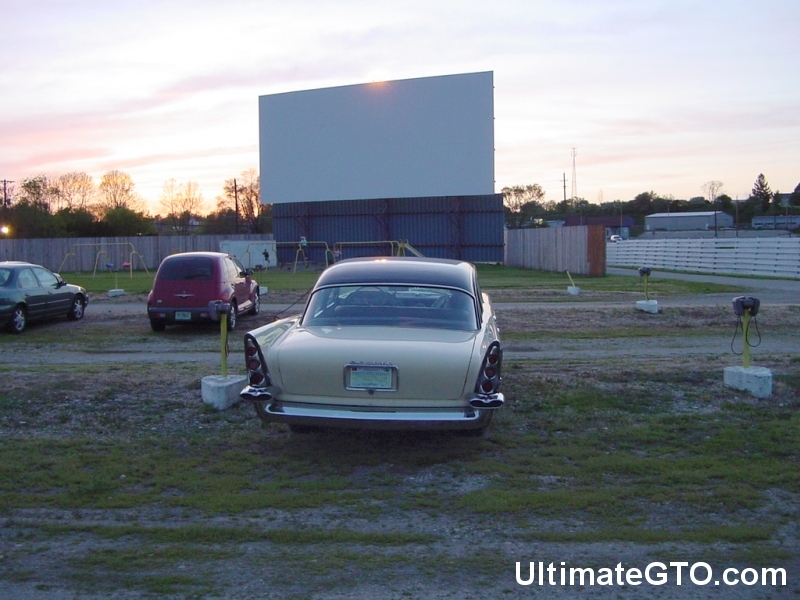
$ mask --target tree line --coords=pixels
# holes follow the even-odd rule
[[[686,200],[677,199],[670,195],[663,196],[653,191],[642,192],[630,201],[613,200],[609,202],[591,203],[582,198],[567,199],[560,201],[544,200],[545,194],[543,188],[538,184],[519,185],[503,188],[505,219],[507,227],[511,228],[547,226],[547,221],[558,220],[570,215],[618,217],[623,215],[633,218],[637,225],[643,226],[645,216],[657,213],[680,212],[722,211],[734,217],[737,223],[750,223],[753,217],[765,215],[800,214],[800,182],[788,196],[788,206],[783,205],[786,194],[772,191],[765,176],[759,174],[747,199],[736,201],[722,191],[723,183],[719,181],[710,181],[701,186],[704,194]]]
[[[259,177],[255,169],[248,169],[235,178],[226,180],[221,194],[215,198],[215,210],[204,215],[207,206],[196,182],[164,181],[159,202],[163,215],[150,216],[129,174],[114,169],[105,173],[98,184],[85,172],[72,172],[57,176],[40,175],[22,180],[18,185],[5,183],[1,192],[0,227],[8,227],[5,236],[18,238],[101,237],[170,234],[179,235],[200,234],[272,233],[272,205],[261,205]],[[688,212],[720,210],[736,218],[736,223],[749,223],[754,216],[800,212],[800,182],[788,197],[788,207],[782,204],[787,194],[772,192],[765,176],[759,173],[748,199],[735,201],[723,192],[723,182],[710,181],[702,186],[704,195],[684,200],[650,191],[639,193],[633,200],[591,203],[582,198],[544,201],[544,189],[538,184],[520,185],[502,188],[506,225],[511,228],[546,226],[548,220],[557,220],[570,215],[597,216],[627,216],[633,218],[637,225],[643,225],[645,216],[662,212]]]
[[[196,182],[181,182],[171,179],[164,182],[158,204],[163,214],[151,215],[129,174],[116,170],[107,171],[98,184],[85,172],[72,172],[56,176],[43,174],[25,179],[17,184],[5,181],[0,193],[0,226],[7,237],[24,238],[85,237],[107,237],[166,234],[174,235],[205,234],[266,233],[272,232],[272,206],[260,204],[260,183],[256,169],[250,169],[225,182],[222,192],[215,200],[215,209],[207,215],[205,201]]]

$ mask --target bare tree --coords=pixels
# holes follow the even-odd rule
[[[544,197],[544,191],[539,184],[530,184],[523,186],[519,185],[510,187],[506,187],[502,189],[504,203],[507,208],[507,221],[510,227],[519,227],[533,214],[539,209],[544,210],[541,202]]]
[[[714,215],[714,222],[715,238],[717,235],[718,230],[717,219],[717,207],[716,202],[723,185],[722,181],[712,180],[705,183],[702,187],[706,195],[706,197],[713,207]]]
[[[239,178],[226,180],[224,188],[224,197],[216,199],[218,210],[229,208],[238,209],[238,215],[245,227],[252,233],[262,233],[266,226],[264,222],[266,216],[270,214],[271,206],[261,204],[260,197],[259,177],[256,169],[250,169],[243,172]]]
[[[86,209],[93,203],[97,189],[91,176],[84,172],[69,172],[58,177],[55,182],[56,194],[59,209],[65,208],[71,211]]]
[[[129,174],[116,170],[111,170],[104,174],[98,187],[99,197],[99,201],[96,207],[99,215],[103,215],[112,210],[120,208],[124,208],[135,211],[142,210],[143,205],[142,201],[134,189],[135,185]]]
[[[176,232],[183,235],[190,233],[191,218],[200,211],[203,205],[203,197],[199,190],[199,185],[195,182],[187,182],[179,185],[175,179],[169,179],[163,185],[160,203],[166,212],[168,221]]]
[[[195,182],[190,181],[183,184],[180,197],[182,211],[194,214],[201,212],[204,206],[204,199],[200,191],[199,184]]]
[[[717,199],[722,189],[723,185],[721,181],[712,180],[707,182],[703,184],[702,188],[710,204],[715,205]]]
[[[172,178],[165,181],[162,186],[162,193],[159,201],[162,208],[168,216],[176,212],[178,205],[178,198],[180,191],[180,186],[174,178]]]

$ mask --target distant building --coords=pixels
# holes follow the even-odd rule
[[[633,227],[635,222],[632,217],[623,215],[601,216],[583,216],[575,214],[570,214],[564,217],[565,226],[590,225],[603,225],[607,227]]]
[[[625,239],[630,238],[630,229],[635,226],[635,221],[632,217],[623,215],[603,216],[587,216],[571,214],[566,216],[563,222],[563,226],[598,225],[603,225],[606,229],[606,239],[608,239],[613,235],[618,235]]]
[[[706,211],[702,212],[656,213],[645,217],[645,229],[650,232],[659,230],[668,231],[707,230],[714,230],[715,226],[719,228],[728,228],[734,225],[733,217],[722,211]]]
[[[752,229],[784,229],[789,230],[800,229],[800,215],[770,215],[768,216],[760,216],[752,218]]]

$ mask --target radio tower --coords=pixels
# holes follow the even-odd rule
[[[571,153],[572,157],[572,171],[571,194],[571,198],[574,202],[577,198],[577,192],[576,169],[576,157],[577,153],[575,148],[573,148]]]

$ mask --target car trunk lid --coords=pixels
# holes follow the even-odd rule
[[[271,369],[276,367],[281,388],[285,394],[309,397],[343,397],[363,400],[372,405],[395,400],[456,400],[462,397],[478,332],[432,329],[364,326],[345,328],[325,327],[297,328],[271,351],[267,361]],[[380,371],[382,367],[397,370],[391,390],[381,389],[386,382],[376,382],[374,391],[370,393],[368,379],[357,379],[354,390],[346,371],[352,366]]]

